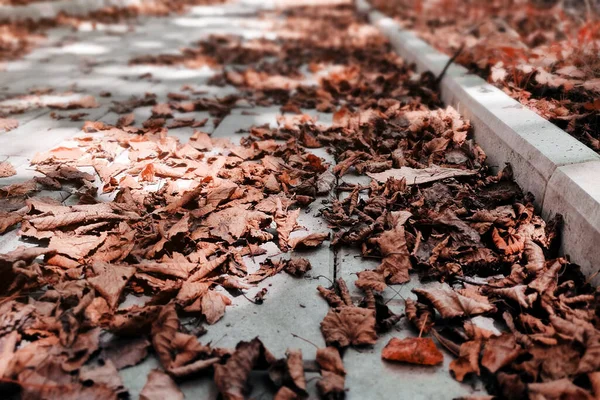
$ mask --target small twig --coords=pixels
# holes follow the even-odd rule
[[[590,276],[589,276],[585,282],[585,284],[589,284],[599,273],[600,275],[600,270],[597,271]]]
[[[331,279],[326,276],[322,275],[316,275],[318,276],[313,276],[312,279],[324,278],[324,279],[328,280],[331,284],[332,286],[334,283]]]
[[[493,286],[486,282],[480,282],[466,278],[456,276],[454,279],[460,282],[468,283],[469,284],[479,286],[488,286],[493,287]]]
[[[428,321],[429,317],[428,315],[422,323],[420,329],[419,336],[417,337],[421,338],[423,332],[427,321]]]
[[[260,304],[253,300],[249,298],[243,293],[242,292],[242,296],[250,302],[256,305],[260,305]]]
[[[379,260],[384,258],[385,257],[374,255],[355,255],[354,258],[360,258],[371,259],[375,259]]]
[[[464,42],[461,45],[451,58],[448,61],[438,77],[435,79],[434,83],[436,87],[440,84],[442,80],[450,66],[462,52],[465,46]]]
[[[583,0],[585,1],[587,22],[590,22],[592,19],[593,14],[592,7],[590,0]]]
[[[435,329],[432,329],[431,332],[441,345],[445,348],[456,357],[458,357],[459,353],[456,348],[453,348],[447,340],[447,339],[443,338]]]
[[[316,348],[319,349],[319,346],[318,346],[314,343],[300,336],[293,333],[290,334],[295,338],[297,338],[306,342],[312,345]]]

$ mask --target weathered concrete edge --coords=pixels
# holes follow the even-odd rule
[[[524,189],[535,195],[536,205],[546,219],[560,213],[564,218],[564,228],[562,246],[563,253],[580,265],[586,274],[593,275],[600,267],[594,264],[595,260],[600,260],[600,172],[600,156],[567,133],[541,117],[481,78],[470,73],[462,66],[452,64],[441,82],[441,93],[443,102],[454,107],[472,122],[476,140],[486,152],[490,165],[500,168],[509,162],[513,167],[515,179]],[[437,77],[451,58],[430,46],[410,31],[404,30],[396,21],[373,9],[366,0],[355,0],[357,9],[367,15],[370,22],[388,38],[397,53],[410,63],[414,63],[419,72],[430,71]]]
[[[140,4],[145,0],[60,0],[47,2],[41,1],[24,5],[14,6],[6,5],[0,6],[0,20],[5,20],[16,21],[30,19],[34,21],[45,18],[53,18],[62,12],[66,12],[70,15],[84,15],[90,12],[106,7],[114,6],[123,7]]]

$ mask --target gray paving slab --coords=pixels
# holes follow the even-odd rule
[[[51,117],[49,112],[26,124],[6,133],[0,134],[0,153],[12,156],[26,157],[30,158],[39,152],[47,151],[56,146],[63,141],[68,139],[74,136],[80,132],[83,122],[66,119],[56,120]],[[102,108],[82,110],[90,114],[86,118],[92,120],[96,120],[108,112],[108,108],[102,107]]]
[[[395,330],[381,336],[373,348],[361,349],[349,349],[344,356],[344,364],[347,371],[346,382],[348,400],[375,399],[428,399],[435,400],[459,398],[471,395],[485,395],[486,391],[481,386],[480,382],[475,381],[464,383],[458,382],[451,377],[449,370],[449,363],[454,359],[446,350],[441,350],[444,355],[444,361],[442,365],[435,367],[414,366],[383,361],[380,355],[383,348],[392,337],[404,338],[417,336],[418,332],[410,330],[406,323],[400,323]]]
[[[281,115],[279,107],[254,107],[250,109],[236,109],[232,110],[231,114],[224,118],[214,131],[212,135],[213,138],[230,138],[234,143],[238,143],[243,134],[237,132],[243,131],[247,132],[251,126],[259,126],[267,124],[271,127],[277,127],[277,116]]]

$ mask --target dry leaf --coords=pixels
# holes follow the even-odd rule
[[[311,248],[319,246],[325,240],[329,239],[329,233],[314,233],[303,237],[294,238],[289,241],[289,245],[292,249],[296,250],[300,250],[306,248]]]
[[[148,375],[146,383],[140,393],[140,400],[162,400],[166,399],[183,400],[185,396],[184,395],[170,376],[162,371],[154,369]]]
[[[404,362],[413,364],[428,365],[437,365],[443,363],[443,356],[431,339],[427,338],[406,338],[404,339],[392,338],[387,344],[382,351],[382,358],[389,361],[393,361]]]
[[[375,313],[373,310],[354,307],[345,307],[338,309],[331,309],[321,323],[321,330],[327,344],[342,347],[346,347],[352,345],[357,346],[373,344],[377,341],[377,335],[375,329]]]
[[[213,290],[209,290],[207,293],[202,296],[202,313],[206,318],[207,322],[212,325],[218,321],[224,315],[226,306],[231,304],[231,300],[227,297]]]
[[[393,230],[386,231],[377,239],[377,243],[384,258],[377,270],[384,276],[386,281],[391,284],[399,284],[408,282],[410,280],[409,271],[412,269],[409,252],[407,248],[404,227],[398,224]]]
[[[10,162],[6,161],[2,161],[4,162],[0,162],[0,178],[4,178],[16,175],[16,171],[14,167],[12,166]]]
[[[453,374],[456,380],[460,382],[464,380],[465,376],[471,373],[480,374],[479,360],[482,343],[480,339],[466,342],[461,345],[458,358],[450,363],[450,370]]]
[[[412,289],[419,297],[425,299],[434,306],[442,318],[453,318],[467,316],[472,316],[492,311],[496,308],[489,303],[480,301],[461,295],[454,291],[445,289],[417,289]]]
[[[416,169],[408,167],[402,167],[398,169],[390,169],[386,171],[378,173],[368,173],[367,175],[380,182],[384,183],[391,178],[398,180],[405,179],[407,185],[418,185],[454,177],[467,176],[471,176],[478,173],[475,171],[465,170],[452,168],[440,167],[435,165],[430,167],[421,169]]]
[[[272,357],[265,349],[261,341],[256,338],[250,342],[241,342],[236,346],[236,350],[223,366],[219,364],[215,365],[215,370],[214,381],[221,394],[225,400],[242,400],[246,398],[247,390],[247,381],[250,374],[251,370],[261,364],[273,363]]]

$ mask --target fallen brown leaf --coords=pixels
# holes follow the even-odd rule
[[[377,337],[375,329],[375,311],[356,307],[343,307],[338,309],[331,309],[321,323],[321,330],[327,344],[342,347],[346,347],[351,345],[358,346],[375,344]]]
[[[437,348],[432,340],[428,338],[406,338],[404,339],[392,338],[382,351],[382,358],[389,361],[394,361],[425,365],[437,365],[443,363],[443,355]]]

